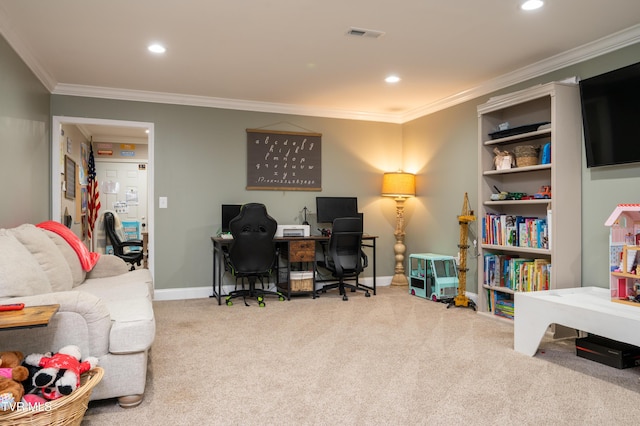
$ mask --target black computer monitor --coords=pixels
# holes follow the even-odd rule
[[[240,204],[223,204],[221,207],[221,215],[222,219],[221,226],[221,233],[229,233],[230,231],[229,224],[232,219],[239,215],[242,205]]]
[[[335,218],[342,217],[359,217],[357,203],[357,197],[316,197],[316,207],[317,223],[332,223]]]

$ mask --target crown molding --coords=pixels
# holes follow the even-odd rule
[[[488,81],[474,87],[426,105],[401,113],[377,113],[302,106],[291,104],[273,103],[201,96],[176,94],[57,83],[54,77],[47,71],[15,33],[4,9],[0,5],[0,32],[14,50],[51,94],[145,102],[172,104],[271,113],[394,123],[402,124],[510,86],[580,62],[588,60],[639,42],[640,38],[640,24],[607,36],[595,41],[559,54]]]
[[[322,117],[327,118],[349,119],[370,121],[400,123],[401,116],[397,115],[382,114],[369,112],[309,107],[290,104],[272,103],[190,95],[123,89],[117,89],[93,86],[66,84],[57,84],[51,94],[133,101],[182,105],[271,113]]]
[[[640,42],[640,24],[626,29],[562,53],[556,55],[488,81],[484,82],[480,85],[402,114],[400,122],[404,123],[462,103],[530,79],[603,55]]]

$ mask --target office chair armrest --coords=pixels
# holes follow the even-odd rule
[[[124,247],[141,247],[144,245],[143,244],[142,240],[137,240],[133,239],[135,240],[129,240],[123,241],[121,245]]]
[[[362,249],[361,251],[362,265],[363,269],[367,267],[368,267],[368,257],[364,251]]]

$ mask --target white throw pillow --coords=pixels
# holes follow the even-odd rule
[[[47,276],[50,284],[53,291],[68,291],[72,289],[73,285],[73,279],[71,271],[63,255],[54,242],[48,236],[44,231],[31,224],[25,224],[7,231],[13,235],[25,246],[36,259]]]
[[[46,275],[35,258],[13,235],[8,234],[6,229],[0,229],[0,298],[20,297],[52,292],[51,286]]]

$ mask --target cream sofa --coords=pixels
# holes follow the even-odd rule
[[[78,251],[58,233],[27,224],[11,229],[0,229],[0,304],[23,302],[27,306],[59,304],[60,308],[46,327],[0,331],[0,350],[19,350],[26,354],[56,351],[66,345],[74,344],[80,347],[83,357],[92,356],[97,357],[106,374],[93,391],[91,399],[117,398],[121,406],[134,406],[140,403],[145,389],[148,353],[155,338],[155,322],[152,304],[153,286],[151,274],[146,268],[130,271],[125,262],[115,256],[101,255],[90,271],[85,271]]]

